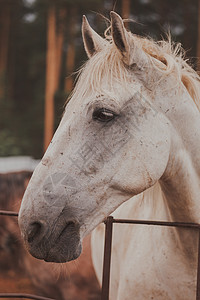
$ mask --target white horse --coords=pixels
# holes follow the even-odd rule
[[[104,39],[91,28],[84,16],[82,30],[84,43],[89,59],[80,72],[80,76],[59,126],[47,151],[35,171],[24,196],[19,217],[19,222],[23,237],[31,254],[36,257],[48,261],[63,262],[75,259],[81,254],[81,240],[116,209],[114,216],[126,218],[188,222],[200,222],[200,101],[199,78],[195,71],[184,61],[179,46],[174,48],[170,41],[157,43],[151,40],[139,37],[126,31],[122,19],[115,12],[111,12],[111,34]],[[110,299],[115,300],[147,299],[166,300],[190,300],[195,299],[197,252],[197,232],[189,229],[184,229],[137,225],[115,225],[112,255],[111,284]],[[92,239],[94,263],[99,280],[101,281],[103,236],[101,225],[95,231]]]

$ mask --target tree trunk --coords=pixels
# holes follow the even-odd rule
[[[68,94],[72,91],[73,87],[73,78],[72,74],[75,68],[75,37],[76,31],[75,33],[76,23],[76,19],[77,11],[76,7],[72,7],[70,11],[70,15],[69,24],[70,24],[69,29],[69,40],[67,52],[66,57],[66,66],[67,76],[65,82],[65,92]]]
[[[125,19],[129,19],[130,17],[130,4],[131,4],[130,0],[122,0],[122,18]],[[125,26],[128,30],[129,25],[128,27],[128,23],[125,23]]]
[[[6,82],[8,62],[9,41],[10,31],[10,4],[8,3],[1,7],[0,18],[0,66],[0,99],[4,97],[5,96]]]
[[[67,13],[66,9],[61,8],[59,12],[59,18],[58,23],[59,21],[57,37],[56,42],[57,46],[56,55],[56,88],[57,90],[59,86],[61,69],[62,57],[63,44],[64,40],[65,28],[64,23],[65,25],[66,11]]]
[[[197,70],[200,75],[200,0],[198,0],[198,30],[197,45]]]
[[[196,55],[195,50],[193,53],[193,50],[191,46],[193,43],[193,35],[191,34],[192,30],[193,20],[194,17],[192,12],[190,8],[191,3],[187,0],[184,0],[182,6],[183,4],[183,15],[184,25],[185,29],[183,39],[183,48],[186,49],[187,49],[187,56],[192,57],[193,57]],[[198,2],[197,0],[196,3]]]
[[[73,78],[72,74],[74,70],[75,60],[75,46],[74,41],[71,40],[69,45],[68,46],[67,52],[66,63],[67,76],[65,80],[65,90],[68,95],[72,90],[73,88]]]
[[[55,7],[52,3],[48,9],[47,26],[47,50],[46,73],[46,80],[45,103],[45,117],[44,146],[44,150],[46,150],[52,138],[54,130],[54,97],[56,89],[57,80],[56,79],[57,72],[56,63],[56,20]]]

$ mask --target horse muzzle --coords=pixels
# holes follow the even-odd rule
[[[69,261],[74,260],[80,256],[82,248],[81,246],[79,229],[81,229],[77,221],[71,220],[63,222],[58,219],[54,224],[50,225],[46,221],[42,220],[38,220],[27,224],[22,222],[23,218],[20,217],[19,222],[22,235],[25,241],[26,247],[31,254],[34,258],[42,259],[48,262],[64,263]]]

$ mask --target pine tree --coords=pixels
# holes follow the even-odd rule
[[[72,74],[75,70],[75,53],[76,51],[75,46],[75,42],[76,32],[75,32],[77,16],[77,7],[75,6],[71,6],[69,12],[70,12],[69,21],[68,46],[66,56],[66,68],[67,76],[65,80],[65,90],[68,95],[72,90],[73,86],[73,79]]]
[[[11,18],[10,11],[11,13],[10,1],[6,2],[4,1],[0,1],[1,8],[0,13],[0,101],[5,95],[6,79],[7,75],[8,59],[9,44],[10,30],[10,24]]]
[[[130,0],[122,0],[122,12],[121,12],[123,20],[124,19],[129,19],[130,15],[130,4],[131,4]],[[125,23],[125,26],[128,30],[128,23]]]
[[[197,70],[199,73],[200,75],[200,0],[198,0],[198,30],[197,45]]]
[[[55,6],[52,2],[48,9],[47,28],[47,48],[46,71],[46,80],[45,103],[45,126],[44,131],[45,129],[44,136],[44,150],[46,150],[50,142],[53,135],[54,127],[54,97],[56,89],[57,80],[56,79],[57,72],[56,63],[56,13]]]

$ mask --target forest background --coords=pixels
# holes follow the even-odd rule
[[[200,0],[102,0],[0,0],[0,156],[23,155],[29,155],[40,159],[49,142],[52,134],[58,125],[62,115],[64,104],[73,87],[74,81],[74,73],[87,59],[83,46],[81,34],[82,14],[87,16],[92,27],[102,35],[107,25],[102,15],[108,18],[110,10],[114,10],[126,18],[134,19],[137,23],[130,23],[129,27],[132,32],[144,36],[149,36],[159,41],[170,30],[173,41],[181,43],[186,51],[186,55],[195,69],[200,69],[200,61],[196,58],[200,56]]]

